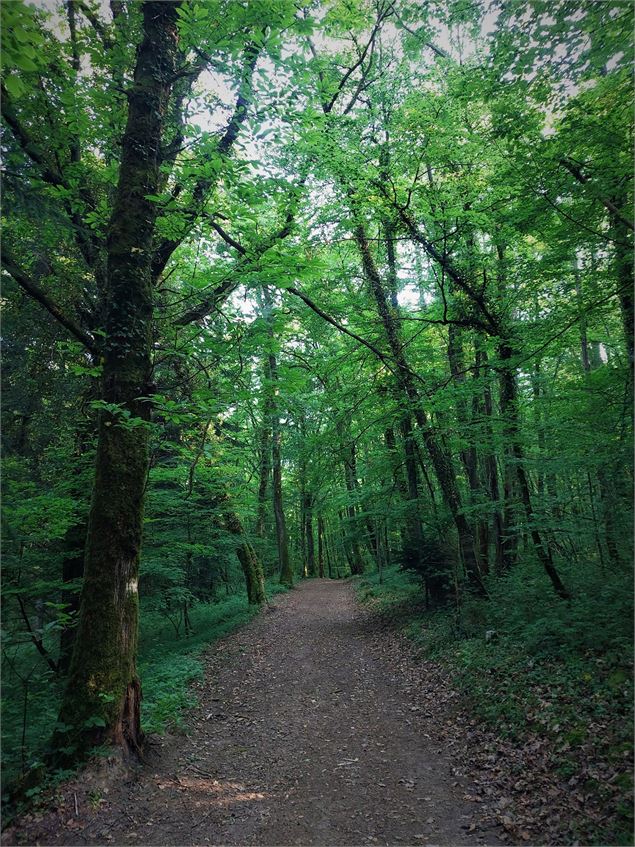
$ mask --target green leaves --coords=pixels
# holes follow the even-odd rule
[[[26,92],[26,81],[22,79],[20,72],[33,73],[43,66],[45,60],[41,49],[44,45],[44,36],[39,27],[37,19],[38,15],[35,9],[20,3],[4,3],[0,10],[1,19],[2,45],[0,62],[3,82],[10,94],[15,98],[21,97]]]

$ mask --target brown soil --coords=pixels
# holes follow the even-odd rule
[[[461,770],[441,725],[454,701],[437,674],[427,680],[424,667],[413,660],[401,641],[379,628],[371,614],[356,603],[351,585],[327,580],[311,580],[276,598],[269,610],[210,650],[205,682],[199,686],[200,706],[193,712],[188,733],[155,742],[141,771],[107,789],[64,791],[56,809],[28,819],[8,834],[5,843],[39,844],[258,845],[501,844],[496,831],[479,828],[471,787]]]

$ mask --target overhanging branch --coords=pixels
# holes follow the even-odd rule
[[[33,299],[46,309],[50,314],[94,356],[98,353],[95,341],[79,324],[65,314],[59,306],[16,264],[3,244],[1,255],[1,261],[4,268],[21,288]]]

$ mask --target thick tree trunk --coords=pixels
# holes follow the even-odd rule
[[[62,758],[76,760],[97,744],[109,742],[135,754],[141,746],[140,711],[141,690],[136,671],[138,612],[138,571],[142,532],[144,494],[148,467],[148,426],[150,411],[146,398],[151,392],[152,313],[151,252],[157,205],[145,197],[157,193],[162,131],[174,74],[178,43],[177,2],[146,2],[143,6],[143,40],[138,50],[134,80],[129,92],[128,119],[122,143],[122,160],[107,242],[106,340],[104,344],[102,398],[129,415],[128,419],[111,411],[101,413],[99,425],[95,478],[87,536],[84,582],[77,635],[68,682],[60,712],[60,722],[70,729],[56,732],[53,746],[67,750]]]

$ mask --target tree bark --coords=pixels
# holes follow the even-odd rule
[[[141,748],[140,708],[141,690],[136,671],[138,612],[138,571],[142,532],[144,494],[148,467],[148,446],[150,407],[146,399],[151,392],[152,310],[151,261],[157,205],[145,198],[156,193],[159,180],[160,148],[165,115],[174,76],[178,41],[177,14],[178,2],[145,2],[143,6],[143,38],[138,50],[133,84],[129,92],[129,106],[116,194],[107,238],[106,337],[103,354],[102,399],[130,415],[127,419],[108,410],[100,414],[95,477],[86,543],[84,586],[81,599],[78,630],[67,686],[60,711],[60,722],[69,728],[54,735],[55,760],[79,760],[93,746],[106,742],[119,746],[126,754],[137,754]]]

